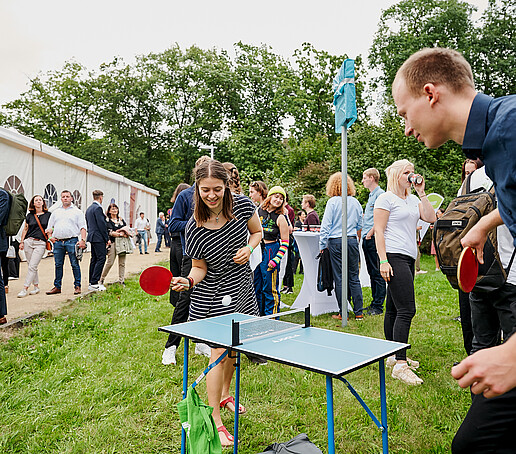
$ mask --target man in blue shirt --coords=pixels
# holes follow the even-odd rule
[[[386,284],[379,271],[379,261],[376,248],[374,236],[374,218],[373,214],[375,201],[384,191],[378,184],[380,177],[379,171],[375,168],[369,168],[363,172],[362,185],[370,191],[364,214],[362,231],[364,235],[362,245],[367,268],[371,283],[372,301],[370,305],[364,309],[369,315],[379,315],[383,313],[383,309],[386,293]]]
[[[462,239],[462,246],[475,247],[479,261],[483,262],[483,247],[488,231],[503,223],[507,225],[516,243],[516,127],[516,95],[495,99],[476,92],[471,67],[461,54],[449,49],[434,48],[417,51],[399,69],[393,84],[393,95],[399,115],[405,119],[405,135],[412,135],[429,148],[436,148],[450,140],[461,144],[466,155],[471,158],[479,158],[484,162],[487,175],[493,180],[498,201],[498,209],[481,219]],[[478,351],[464,360],[452,369],[452,374],[462,388],[470,386],[474,395],[471,407],[454,439],[452,446],[452,453],[497,452],[514,452],[514,428],[516,424],[516,336],[508,337],[516,331],[515,326],[502,345]],[[516,309],[513,304],[511,308],[515,313]]]

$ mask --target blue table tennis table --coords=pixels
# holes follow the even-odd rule
[[[342,381],[362,406],[382,433],[383,454],[388,454],[387,408],[386,401],[385,368],[384,359],[411,346],[406,344],[312,327],[310,325],[310,313],[308,307],[304,309],[306,322],[302,325],[277,320],[278,316],[283,316],[300,310],[289,311],[267,317],[258,317],[237,313],[161,327],[160,331],[176,334],[184,337],[183,399],[185,398],[188,386],[188,360],[189,340],[204,342],[236,352],[235,391],[235,407],[239,409],[240,379],[240,353],[249,354],[298,368],[325,375],[326,382],[328,440],[328,453],[335,454],[333,396],[333,378]],[[381,412],[379,421],[357,392],[343,376],[373,363],[379,363]],[[234,453],[238,453],[238,426],[239,414],[236,410],[234,428]],[[183,429],[181,453],[185,453],[186,435]]]

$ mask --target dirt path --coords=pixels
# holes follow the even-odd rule
[[[22,290],[27,271],[27,262],[20,263],[20,279],[16,280],[9,279],[9,291],[7,295],[8,323],[20,318],[37,312],[56,309],[68,302],[81,295],[73,295],[73,273],[68,258],[65,259],[62,293],[55,295],[48,295],[44,293],[53,287],[54,275],[55,270],[53,257],[47,257],[41,261],[38,269],[41,292],[36,295],[29,295],[23,298],[17,298],[17,294]],[[152,265],[169,259],[169,249],[162,247],[162,253],[155,253],[151,244],[148,255],[140,255],[138,251],[127,256],[126,263],[126,278],[132,274],[138,274],[144,269]],[[82,289],[83,293],[87,293],[88,283],[88,271],[90,259],[90,253],[85,253],[81,265]],[[114,282],[118,276],[118,265],[116,260],[106,279],[106,283]]]

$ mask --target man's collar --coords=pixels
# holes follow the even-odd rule
[[[462,148],[463,151],[468,158],[473,159],[482,158],[482,148],[487,132],[487,116],[489,107],[494,98],[478,92],[474,99],[470,111],[466,127]]]

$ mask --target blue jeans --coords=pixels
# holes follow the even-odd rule
[[[157,240],[155,250],[155,252],[161,251],[160,250],[162,242],[162,237],[163,239],[164,234],[162,231],[161,233],[157,233]]]
[[[352,300],[354,315],[362,315],[363,307],[363,298],[359,276],[359,251],[357,237],[347,237],[347,243],[348,265],[348,300]],[[330,238],[328,241],[328,248],[330,252],[330,257],[335,285],[335,290],[340,314],[342,315],[342,238]]]
[[[262,255],[262,261],[255,271],[254,279],[259,288],[255,287],[255,291],[261,315],[270,315],[280,312],[279,274],[280,268],[279,264],[272,270],[267,270],[269,261],[276,256],[280,246],[278,242],[264,245]]]
[[[75,252],[75,246],[78,241],[78,238],[72,238],[65,241],[56,241],[54,245],[55,275],[54,286],[60,290],[62,286],[63,268],[65,256],[67,253],[72,267],[74,278],[74,287],[81,287],[81,270]]]
[[[141,236],[141,241],[139,244],[139,252],[142,253],[142,242],[144,245],[144,251],[147,252],[148,245],[147,244],[147,230],[138,230],[138,232]]]
[[[362,245],[368,273],[370,277],[371,283],[372,298],[371,307],[383,313],[383,307],[386,295],[386,285],[385,281],[381,276],[379,269],[379,263],[374,236],[368,240],[364,238]]]

